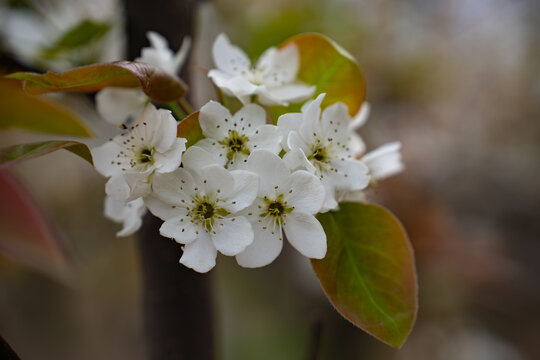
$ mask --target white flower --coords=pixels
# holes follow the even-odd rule
[[[266,114],[263,108],[255,104],[247,104],[232,116],[228,109],[216,102],[211,101],[201,108],[199,115],[199,120],[202,131],[206,138],[199,141],[196,145],[201,147],[215,155],[218,163],[229,169],[235,169],[241,167],[246,161],[251,152],[255,149],[264,149],[277,154],[281,151],[281,134],[276,126],[266,124]]]
[[[291,102],[295,103],[309,98],[315,92],[315,87],[302,84],[296,79],[299,68],[299,54],[296,45],[292,44],[280,49],[273,47],[268,49],[262,54],[254,68],[251,67],[251,63],[246,53],[236,46],[232,45],[225,34],[220,34],[216,39],[213,45],[213,58],[217,69],[211,69],[208,75],[227,95],[235,96],[244,104],[250,102],[251,96],[258,95],[258,101],[264,105],[287,105]]]
[[[137,117],[144,109],[149,100],[142,90],[130,88],[118,88],[113,87],[106,88],[97,93],[96,98],[96,104],[99,114],[108,122],[116,125],[120,125],[130,117]],[[170,74],[176,76],[185,62],[191,45],[191,41],[189,37],[185,37],[179,50],[175,55],[169,47],[167,40],[162,36],[155,32],[151,31],[146,34],[152,47],[146,47],[141,50],[141,56],[134,61],[150,64],[160,68]]]
[[[103,175],[110,178],[106,186],[106,193],[120,201],[130,201],[150,193],[151,189],[152,176],[156,173],[165,173],[173,171],[181,164],[181,155],[185,148],[186,139],[176,137],[177,131],[177,125],[176,121],[168,110],[157,110],[152,104],[148,104],[141,116],[137,119],[129,132],[125,134],[117,136],[112,140],[96,148],[92,149],[92,153],[96,169]]]
[[[123,227],[121,231],[117,232],[117,237],[122,237],[131,235],[137,231],[142,224],[142,217],[146,212],[146,207],[142,198],[137,199],[126,203],[117,200],[110,196],[106,196],[105,200],[104,209],[105,217],[118,223],[122,223]]]
[[[283,244],[283,231],[289,241],[299,252],[308,257],[319,259],[325,257],[327,246],[325,233],[322,227],[314,215],[319,211],[324,200],[324,188],[318,178],[308,172],[301,170],[291,172],[279,156],[263,150],[257,150],[250,155],[246,168],[259,175],[260,183],[257,198],[252,205],[242,212],[252,224],[254,235],[254,242],[243,252],[236,256],[238,263],[245,267],[261,267],[270,263],[280,254]]]
[[[363,189],[370,183],[369,168],[362,162],[353,157],[364,146],[362,140],[348,127],[351,120],[346,106],[342,103],[337,103],[327,107],[321,115],[320,105],[325,94],[321,94],[312,102],[305,106],[302,114],[285,114],[278,119],[278,126],[286,136],[286,142],[282,143],[287,152],[283,158],[291,169],[305,169],[319,177],[326,191],[326,195],[322,211],[326,211],[337,207],[336,191],[351,191]]]
[[[369,168],[372,177],[376,180],[381,180],[404,171],[404,165],[402,161],[400,152],[401,144],[400,142],[392,142],[383,145],[372,151],[364,155],[361,159]]]
[[[185,168],[179,168],[174,173],[156,175],[154,182],[154,193],[157,198],[149,197],[147,204],[152,213],[165,220],[160,230],[161,235],[171,238],[186,246],[179,262],[199,272],[207,272],[215,266],[217,251],[229,256],[237,255],[253,242],[253,231],[247,219],[237,213],[251,204],[256,196],[258,188],[258,178],[256,174],[242,170],[229,171],[218,165],[207,165],[209,157],[202,149],[192,146],[186,152],[183,164]]]
[[[141,56],[134,61],[150,64],[162,69],[163,70],[172,75],[177,75],[185,62],[191,45],[191,41],[190,37],[184,37],[181,47],[175,55],[169,47],[169,45],[166,39],[158,33],[150,30],[146,35],[152,47],[146,47],[141,50]]]

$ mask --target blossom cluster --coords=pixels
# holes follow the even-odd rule
[[[246,54],[221,34],[213,45],[214,68],[207,75],[224,94],[238,98],[243,106],[234,113],[218,102],[210,101],[199,109],[198,120],[204,138],[186,148],[187,140],[177,136],[177,121],[169,110],[155,108],[141,93],[127,93],[128,104],[134,104],[111,121],[125,121],[128,116],[134,117],[127,132],[92,150],[96,169],[109,179],[106,185],[105,215],[115,221],[124,223],[119,236],[133,234],[141,224],[141,217],[147,210],[164,221],[159,233],[183,245],[181,263],[199,272],[207,272],[215,266],[217,253],[236,257],[237,262],[243,267],[260,267],[271,263],[281,252],[285,237],[304,257],[320,259],[325,256],[327,247],[326,233],[315,216],[319,213],[337,209],[340,201],[358,197],[373,182],[403,170],[398,143],[387,144],[365,155],[365,144],[356,131],[367,119],[369,107],[365,104],[355,118],[351,118],[347,106],[340,102],[321,108],[325,94],[315,94],[316,88],[298,81],[299,55],[295,45],[267,49],[253,68]],[[149,36],[154,50],[147,49],[138,61],[147,61],[175,74],[185,59],[187,50],[183,47],[176,57],[157,33]],[[279,117],[276,124],[268,123],[265,106],[282,105],[304,102],[300,112],[286,113]],[[112,89],[98,96],[98,107],[110,114],[111,99],[121,97]]]

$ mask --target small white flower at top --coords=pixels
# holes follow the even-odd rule
[[[106,88],[97,93],[96,98],[96,104],[99,114],[107,121],[116,125],[120,125],[130,117],[136,117],[142,112],[149,101],[143,91],[139,89],[127,88],[118,88],[113,87]],[[141,50],[141,56],[134,61],[153,65],[165,71],[171,75],[176,76],[185,62],[191,45],[191,41],[189,37],[185,37],[179,50],[176,54],[170,49],[167,40],[157,32],[149,31],[147,37],[150,43],[151,47],[146,47]]]
[[[328,107],[321,113],[320,106],[325,94],[321,94],[313,101],[305,105],[301,114],[285,114],[278,119],[278,126],[284,135],[283,146],[286,153],[283,159],[291,169],[304,169],[319,177],[326,191],[326,196],[321,212],[337,208],[336,192],[361,190],[367,186],[370,180],[369,169],[365,164],[353,157],[359,150],[364,148],[364,144],[358,135],[349,126],[351,120],[346,105],[342,103],[336,103]]]
[[[149,194],[151,190],[151,184],[154,173],[165,173],[173,171],[180,166],[182,153],[185,149],[186,138],[177,138],[177,122],[168,110],[156,109],[152,104],[148,104],[143,112],[135,122],[128,133],[117,136],[110,141],[91,150],[96,170],[103,175],[110,178],[106,185],[106,193],[119,201],[128,202]]]
[[[243,166],[251,152],[256,149],[263,149],[278,154],[281,150],[281,140],[282,136],[277,126],[266,124],[266,114],[263,108],[255,104],[247,104],[232,116],[227,108],[216,102],[211,101],[201,108],[199,115],[199,122],[203,133],[206,138],[199,141],[196,145],[215,155],[217,162],[229,169],[235,169]]]
[[[247,247],[245,251],[236,256],[238,263],[245,267],[260,267],[271,263],[281,252],[283,244],[283,232],[294,247],[306,257],[320,259],[325,256],[327,247],[325,231],[314,215],[319,212],[324,200],[324,188],[317,177],[303,170],[291,172],[280,157],[265,150],[257,150],[250,155],[246,169],[259,175],[260,183],[257,197],[252,205],[242,212],[252,224],[254,235],[254,242]]]
[[[154,182],[154,196],[147,199],[147,205],[153,214],[165,220],[160,229],[161,235],[171,238],[180,243],[185,244],[180,263],[199,272],[207,272],[215,266],[217,251],[228,256],[237,255],[253,242],[253,230],[248,220],[238,212],[244,209],[252,203],[256,196],[258,188],[258,178],[256,174],[242,170],[228,171],[219,165],[210,163],[212,156],[199,147],[191,146],[184,155],[183,167],[172,173],[156,175]]]
[[[212,52],[215,65],[217,69],[210,70],[208,75],[213,81],[225,94],[236,97],[244,104],[251,101],[252,96],[258,96],[259,103],[266,105],[285,105],[302,101],[313,95],[316,88],[302,83],[297,80],[300,61],[297,47],[293,43],[280,49],[273,47],[266,50],[260,57],[255,67],[252,68],[250,59],[245,52],[236,46],[232,45],[225,34],[220,34],[214,42]]]

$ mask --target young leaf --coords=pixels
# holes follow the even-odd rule
[[[39,132],[86,137],[91,136],[91,134],[87,127],[73,114],[53,102],[26,94],[22,89],[19,81],[0,79],[0,129],[11,129],[15,128]]]
[[[101,39],[110,29],[111,25],[107,23],[91,21],[92,20],[84,20],[69,30],[60,37],[58,41],[43,51],[43,57],[47,59],[53,59],[60,53],[80,48],[89,44],[93,41]]]
[[[328,240],[328,250],[324,259],[311,261],[314,270],[328,298],[339,313],[355,325],[382,341],[394,347],[401,347],[411,330],[416,317],[417,307],[417,283],[413,252],[407,236],[401,224],[390,212],[380,206],[358,203],[341,203],[338,211],[320,214],[318,218],[326,232]]]
[[[0,170],[8,167],[22,160],[27,160],[41,156],[60,149],[65,149],[79,156],[93,165],[92,156],[88,147],[82,143],[74,141],[58,141],[54,140],[52,141],[48,141],[24,144],[16,145],[0,149]]]
[[[182,137],[187,139],[186,148],[190,147],[196,143],[200,140],[204,138],[199,122],[199,113],[198,111],[189,115],[185,118],[178,124],[177,131],[177,137]]]
[[[343,48],[328,38],[320,34],[310,33],[294,36],[278,47],[284,47],[292,43],[297,46],[300,56],[300,65],[297,79],[307,84],[316,86],[315,96],[321,93],[327,93],[322,105],[323,109],[336,102],[344,102],[348,107],[351,117],[357,113],[365,99],[366,90],[365,79],[363,74],[355,59]],[[271,115],[273,119],[286,112],[299,111],[297,103],[287,107],[273,107],[269,109]]]
[[[168,73],[161,69],[144,63],[125,61],[118,61],[109,63],[97,64],[80,67],[63,73],[48,72],[44,74],[21,72],[8,75],[7,77],[24,80],[24,89],[31,94],[40,94],[53,92],[66,91],[95,92],[106,87],[140,87],[148,97],[155,101],[165,103],[178,100],[185,95],[187,87],[181,79]]]
[[[0,171],[0,219],[0,252],[4,255],[23,264],[37,269],[54,276],[66,279],[68,274],[67,270],[72,261],[72,257],[61,238],[48,221],[45,215],[22,185],[5,171]]]

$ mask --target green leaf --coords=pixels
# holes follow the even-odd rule
[[[52,152],[61,149],[65,149],[81,157],[93,165],[93,161],[91,153],[88,147],[82,143],[74,141],[48,141],[24,144],[16,145],[0,149],[0,170],[15,164],[20,161],[32,159]]]
[[[35,268],[57,278],[64,280],[69,278],[73,257],[60,235],[48,220],[46,216],[32,197],[19,182],[5,171],[0,171],[0,253],[27,266]]]
[[[341,203],[338,211],[319,214],[318,218],[326,232],[328,240],[328,250],[324,259],[311,261],[314,270],[328,298],[339,313],[355,325],[382,341],[394,347],[401,347],[411,330],[417,314],[417,282],[413,251],[402,225],[390,212],[380,206],[357,203]]]
[[[54,102],[26,94],[22,89],[20,81],[0,79],[0,129],[21,129],[39,132],[86,137],[91,136],[90,130],[73,114]]]
[[[190,147],[196,143],[200,140],[204,138],[199,122],[199,110],[189,115],[185,118],[178,124],[177,131],[177,137],[187,138],[186,148]]]
[[[70,29],[61,36],[57,42],[43,50],[43,57],[47,59],[53,59],[60,53],[80,48],[85,46],[96,40],[100,39],[110,30],[111,26],[110,24],[102,22],[96,22],[89,20],[85,20]]]
[[[109,63],[97,64],[80,67],[63,73],[48,72],[44,74],[22,72],[11,74],[5,77],[24,80],[24,90],[33,95],[63,91],[95,92],[106,87],[140,87],[149,98],[158,102],[165,103],[178,100],[186,94],[187,87],[181,79],[168,73],[161,69],[144,63],[125,61],[118,61]]]
[[[348,106],[349,114],[353,116],[358,112],[366,97],[366,87],[364,75],[356,61],[346,50],[328,38],[320,34],[308,33],[292,37],[278,47],[284,47],[292,43],[296,44],[300,55],[300,65],[297,79],[307,84],[316,86],[315,96],[321,93],[327,93],[321,107],[324,108],[336,102],[343,102]],[[287,107],[279,106],[268,109],[272,117],[275,121],[279,115],[289,112],[298,111],[300,107],[297,103]]]

